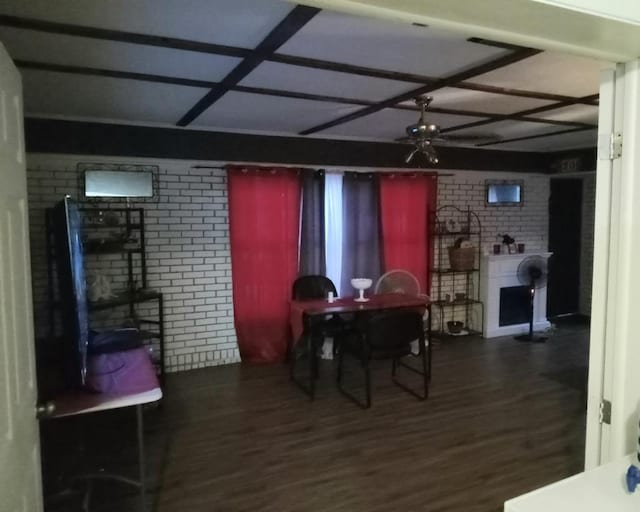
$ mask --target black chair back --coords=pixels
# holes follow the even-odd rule
[[[371,316],[368,320],[366,326],[366,338],[369,345],[373,351],[391,352],[407,350],[411,342],[416,340],[424,341],[424,329],[422,316],[419,312],[412,310],[399,310],[395,311],[391,310]],[[424,343],[419,343],[422,348]]]
[[[319,275],[305,275],[297,278],[293,284],[292,289],[292,299],[296,300],[307,299],[317,299],[326,298],[329,292],[332,292],[336,297],[337,294],[336,288],[332,281],[325,276]]]

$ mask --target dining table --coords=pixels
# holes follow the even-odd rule
[[[353,317],[353,326],[365,322],[368,315],[390,310],[403,309],[415,309],[422,314],[429,310],[426,332],[429,365],[431,365],[431,301],[428,295],[414,295],[402,293],[386,293],[372,295],[361,301],[354,297],[343,297],[330,300],[326,298],[316,299],[292,300],[290,304],[290,320],[293,337],[290,366],[290,379],[296,384],[313,400],[315,396],[315,383],[318,373],[318,351],[324,342],[323,332],[320,328],[323,321],[329,316],[346,316]],[[304,382],[296,376],[296,356],[297,350],[305,345],[308,353],[308,381]]]

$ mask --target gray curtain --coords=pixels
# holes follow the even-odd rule
[[[356,293],[349,281],[355,277],[372,278],[374,286],[381,273],[380,217],[379,208],[379,189],[377,177],[373,174],[367,173],[345,173],[343,179],[343,234],[342,277],[339,292],[341,296],[352,296]]]
[[[302,178],[302,201],[299,268],[299,275],[326,275],[325,242],[324,203],[324,171],[304,171]]]

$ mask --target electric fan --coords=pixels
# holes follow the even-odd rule
[[[534,342],[545,342],[548,338],[533,335],[534,307],[535,295],[535,291],[542,288],[546,285],[548,273],[546,259],[540,256],[529,256],[520,263],[517,270],[517,277],[521,284],[529,287],[530,304],[529,305],[529,333],[514,337],[516,340]]]
[[[390,293],[403,293],[416,296],[420,294],[420,285],[416,277],[408,271],[402,270],[391,270],[380,277],[376,284],[375,289],[375,294]]]

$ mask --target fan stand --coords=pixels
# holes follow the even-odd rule
[[[538,343],[542,343],[546,342],[548,338],[543,336],[534,336],[533,331],[534,306],[535,292],[535,280],[531,280],[529,289],[530,295],[529,322],[529,330],[528,334],[524,334],[520,335],[514,337],[515,340],[526,342]]]

